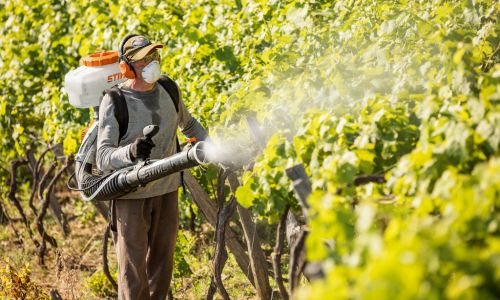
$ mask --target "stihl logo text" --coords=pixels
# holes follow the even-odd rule
[[[107,82],[110,82],[118,80],[122,78],[123,78],[123,74],[119,73],[114,73],[116,74],[112,74],[107,77]]]

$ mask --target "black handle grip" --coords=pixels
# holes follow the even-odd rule
[[[157,125],[149,125],[143,128],[143,134],[147,139],[151,140],[152,137],[156,135],[159,131],[159,126]]]

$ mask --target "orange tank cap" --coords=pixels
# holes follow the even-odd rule
[[[118,61],[118,57],[119,57],[118,51],[104,51],[100,52],[94,53],[83,58],[82,61],[83,65],[91,67],[102,66],[115,63]]]

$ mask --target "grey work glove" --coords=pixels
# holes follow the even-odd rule
[[[152,140],[148,138],[143,136],[136,139],[131,145],[129,149],[131,158],[132,160],[139,159],[145,159],[149,158],[152,149],[155,145]]]

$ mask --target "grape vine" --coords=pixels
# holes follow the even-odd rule
[[[65,157],[77,152],[81,130],[90,122],[90,112],[71,107],[63,87],[64,74],[78,66],[80,58],[100,49],[116,49],[122,37],[133,31],[163,43],[161,70],[177,81],[190,111],[208,129],[213,140],[229,148],[254,150],[243,169],[235,170],[241,185],[230,194],[230,210],[247,208],[258,224],[283,228],[286,215],[296,216],[307,233],[305,241],[306,260],[320,265],[324,276],[295,290],[297,298],[324,299],[324,295],[334,295],[339,298],[374,299],[412,298],[493,299],[500,294],[499,264],[500,132],[500,34],[498,24],[500,5],[495,1],[334,1],[188,0],[177,3],[155,0],[137,1],[0,1],[0,129],[0,166],[2,208],[12,205],[32,237],[37,210],[43,209],[38,221],[42,225],[49,194],[35,198],[43,174],[53,179],[47,170],[61,155],[48,150],[62,143]],[[306,208],[298,199],[286,169],[302,164],[312,185]],[[211,166],[206,172],[196,171],[197,179],[212,198],[217,198],[217,169]],[[261,242],[276,249],[275,266],[285,251],[282,232],[275,247],[271,238]],[[31,165],[32,179],[21,170],[24,165]],[[274,286],[287,298],[283,281]],[[37,228],[45,248],[46,230]],[[185,196],[181,203],[194,212]],[[219,276],[215,277],[220,290],[224,290]],[[224,241],[224,231],[218,233],[218,241]],[[225,257],[219,243],[218,256]],[[33,166],[29,158],[40,158]]]

